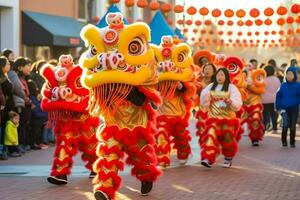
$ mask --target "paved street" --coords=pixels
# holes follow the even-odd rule
[[[225,169],[221,167],[223,157],[219,157],[218,163],[211,169],[207,169],[199,165],[199,148],[195,139],[193,141],[193,156],[189,161],[188,166],[180,166],[174,157],[172,167],[164,171],[164,175],[156,183],[152,192],[149,197],[140,197],[139,192],[140,183],[130,176],[128,167],[121,174],[123,180],[123,184],[117,196],[117,200],[136,200],[140,199],[147,200],[200,200],[293,200],[300,200],[300,142],[295,149],[281,147],[280,134],[267,134],[264,140],[259,147],[251,147],[247,137],[243,138],[240,144],[240,150],[234,162],[233,167],[229,169]],[[50,165],[52,158],[53,148],[31,152],[20,158],[14,158],[0,162],[0,200],[26,200],[41,199],[45,200],[62,199],[66,200],[70,199],[75,200],[93,199],[91,182],[88,178],[88,174],[78,156],[76,157],[75,166],[68,185],[59,187],[48,184],[46,178],[50,170]],[[195,131],[191,128],[193,135]],[[195,124],[193,121],[191,127]],[[298,129],[298,136],[300,132]]]

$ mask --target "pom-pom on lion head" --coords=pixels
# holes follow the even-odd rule
[[[46,82],[43,87],[42,91],[43,97],[41,104],[42,109],[50,113],[49,114],[50,120],[69,120],[77,117],[83,113],[85,113],[88,106],[89,96],[88,98],[89,91],[81,86],[80,78],[82,74],[82,69],[78,66],[73,65],[73,59],[71,55],[63,55],[59,57],[59,62],[58,66],[53,66],[49,64],[44,65],[41,70],[41,75],[45,78]]]

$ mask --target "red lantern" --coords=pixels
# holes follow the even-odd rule
[[[273,30],[271,33],[272,35],[276,35],[277,33],[277,32]]]
[[[187,13],[190,15],[195,15],[197,13],[197,9],[195,7],[191,6],[187,9]]]
[[[292,24],[294,22],[294,18],[292,17],[287,17],[286,21],[288,24]]]
[[[260,43],[260,40],[258,39],[257,38],[256,43]]]
[[[251,43],[255,42],[251,39],[248,41]]]
[[[278,33],[281,35],[284,35],[285,34],[284,30],[280,30]]]
[[[180,5],[176,5],[174,8],[174,12],[177,13],[182,13],[184,11],[184,7]]]
[[[231,43],[232,43],[232,39],[229,39],[228,42]]]
[[[294,34],[294,30],[292,29],[288,29],[287,34],[291,35]]]
[[[250,36],[248,37],[252,36],[252,32],[248,31],[250,32],[247,32],[247,36]]]
[[[241,20],[239,20],[237,24],[239,26],[243,26],[244,24],[245,23]]]
[[[205,20],[204,23],[206,26],[210,26],[212,24],[211,20]]]
[[[268,16],[269,17],[273,15],[274,14],[274,10],[273,9],[269,7],[270,8],[266,8],[264,11],[265,16]]]
[[[218,23],[218,25],[222,26],[223,25],[226,23],[222,20],[219,20]]]
[[[246,12],[242,9],[240,9],[236,11],[236,16],[240,18],[243,18],[246,14]]]
[[[234,33],[232,31],[228,31],[227,34],[228,35],[230,36]]]
[[[266,36],[269,35],[269,31],[265,31],[264,33]]]
[[[247,20],[245,23],[246,26],[252,26],[253,24],[254,23],[250,20]]]
[[[264,43],[267,43],[269,41],[266,39],[265,38]]]
[[[187,33],[188,31],[187,27],[186,29],[185,27],[183,30],[184,33]]]
[[[137,2],[137,6],[141,8],[144,8],[148,6],[148,1],[146,0],[138,0]]]
[[[193,29],[193,33],[195,33],[195,35],[198,31],[198,29]]]
[[[167,22],[171,27],[173,23],[172,19],[168,18],[170,19],[167,19]]]
[[[225,10],[224,15],[228,18],[230,18],[234,16],[234,11],[230,9],[226,9],[228,10]]]
[[[261,26],[263,23],[263,21],[261,19],[257,19],[256,21],[255,19],[255,23],[257,26]]]
[[[249,13],[251,17],[255,18],[259,16],[260,15],[260,11],[258,9],[254,8],[255,9],[251,9]]]
[[[120,0],[111,0],[112,3],[115,4],[120,2]]]
[[[194,22],[196,26],[201,26],[202,24],[203,23],[199,20],[197,20]]]
[[[209,14],[209,10],[205,7],[203,7],[199,9],[199,11],[200,15],[205,16]]]
[[[218,34],[219,35],[223,35],[225,33],[223,31],[219,31]]]
[[[285,19],[284,18],[280,18],[277,20],[277,24],[281,26],[285,24]]]
[[[260,32],[256,31],[255,34],[257,36],[261,35],[260,34]]]
[[[125,3],[127,7],[131,7],[134,6],[134,0],[125,0]]]
[[[177,24],[182,25],[183,24],[183,20],[182,19],[178,19],[180,20],[177,20]]]
[[[156,0],[152,0],[152,1],[149,5],[150,10],[154,11],[159,9],[160,5]]]
[[[191,24],[192,26],[193,21],[189,19],[190,20],[187,20],[186,19],[185,24],[190,26]]]
[[[277,13],[279,15],[283,15],[287,14],[288,11],[286,7],[282,6],[280,6],[279,8],[278,6]]]
[[[212,12],[212,16],[214,17],[218,17],[222,15],[221,14],[222,12],[218,9],[214,9]]]
[[[231,26],[235,23],[231,20],[228,20],[227,23],[228,26]]]
[[[247,43],[247,40],[245,39],[243,39],[243,43]]]
[[[165,13],[167,13],[171,11],[172,7],[170,3],[164,3],[161,7],[161,11]]]
[[[204,28],[202,31],[201,29],[201,34],[206,34],[206,30]]]
[[[238,34],[238,36],[242,36],[244,34],[240,31],[236,34]]]
[[[300,28],[298,28],[297,30],[296,28],[296,33],[299,34],[300,34]]]
[[[300,5],[298,4],[293,4],[291,8],[291,12],[295,14],[296,14],[300,13]]]
[[[275,40],[271,40],[271,43],[275,43]]]
[[[264,24],[268,26],[272,24],[272,20],[270,19],[266,19],[264,22]]]
[[[296,23],[300,24],[300,16],[297,16],[295,22],[298,22]]]

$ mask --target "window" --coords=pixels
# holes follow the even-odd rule
[[[85,0],[78,0],[78,18],[81,19],[86,20],[87,18],[87,1]]]

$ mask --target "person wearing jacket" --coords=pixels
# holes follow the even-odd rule
[[[277,131],[277,114],[276,114],[274,105],[276,93],[279,88],[281,83],[280,82],[279,78],[275,76],[275,67],[269,65],[265,67],[264,68],[267,76],[265,80],[265,88],[266,86],[265,92],[261,95],[262,99],[263,109],[263,121],[265,129],[267,131],[270,124],[270,118],[272,121],[272,127],[273,131]]]
[[[13,85],[12,84],[9,80],[7,76],[8,71],[9,73],[10,67],[10,63],[6,57],[2,56],[0,58],[0,84],[3,95],[1,99],[1,123],[0,152],[0,159],[6,160],[7,158],[7,154],[6,149],[4,145],[5,125],[8,120],[9,120],[9,116],[8,114],[14,107],[12,96]]]
[[[17,157],[22,156],[19,154],[18,143],[18,132],[17,128],[19,124],[19,114],[13,111],[12,110],[9,114],[10,120],[6,122],[5,135],[4,143],[8,150],[8,155],[12,157]]]
[[[287,145],[287,133],[289,128],[290,130],[290,147],[295,148],[296,123],[299,111],[300,97],[300,84],[297,80],[297,68],[292,66],[286,70],[285,77],[285,82],[280,86],[279,90],[276,95],[275,105],[276,109],[276,110],[280,111],[283,116],[283,123],[281,141],[282,139],[282,144],[285,148]]]
[[[25,147],[25,151],[30,149],[30,143],[29,145],[31,137],[28,137],[29,129],[29,128],[31,105],[30,95],[27,82],[26,81],[26,77],[30,75],[31,63],[31,61],[27,58],[22,57],[18,57],[15,61],[12,66],[14,71],[17,73],[17,77],[13,79],[17,79],[19,80],[14,82],[14,87],[20,96],[16,94],[14,98],[15,105],[20,116],[19,137],[19,141],[22,146]],[[17,84],[16,86],[15,84],[16,82]]]
[[[30,100],[32,101],[31,114],[30,126],[32,139],[30,141],[31,149],[33,149],[38,150],[45,146],[43,145],[42,144],[42,137],[44,124],[47,122],[48,116],[47,112],[42,111],[41,107],[40,105],[42,96],[39,93],[39,89],[35,82],[29,77],[27,79],[28,86],[30,93]]]

